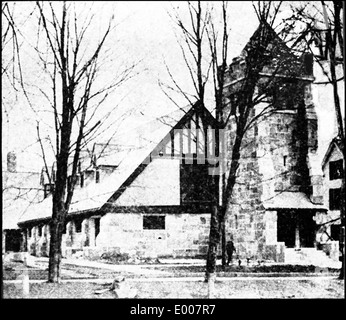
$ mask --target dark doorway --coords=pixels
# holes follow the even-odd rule
[[[282,210],[283,211],[278,211],[277,228],[277,234],[278,242],[284,242],[286,247],[293,248],[295,245],[295,228],[296,224],[295,213],[294,211]]]
[[[313,219],[314,212],[307,210],[278,210],[277,229],[277,238],[279,242],[284,242],[286,247],[291,248],[298,246],[305,247],[314,247],[315,237],[315,222]],[[296,229],[299,228],[299,245],[296,241],[297,232]]]
[[[18,252],[20,251],[21,237],[22,237],[21,232],[20,230],[6,230],[5,241],[5,250],[7,251]]]
[[[300,221],[299,220],[300,228],[300,238],[301,246],[304,247],[314,247],[315,239],[315,222],[313,219],[314,212],[308,211],[309,210],[305,210],[299,213],[299,217]]]

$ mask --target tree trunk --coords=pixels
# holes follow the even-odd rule
[[[231,197],[235,183],[238,164],[240,156],[240,148],[243,134],[238,134],[236,137],[233,149],[231,165],[229,176],[227,180],[227,184],[222,194],[222,206],[213,206],[211,217],[210,231],[209,240],[209,244],[207,256],[206,277],[205,281],[215,281],[215,275],[217,256],[217,247],[221,239],[222,225],[224,225],[226,214],[228,210],[228,200]]]
[[[211,280],[215,281],[215,276],[217,256],[217,248],[220,241],[220,234],[219,213],[218,206],[215,205],[212,207],[212,211],[210,224],[210,228],[209,243],[207,255],[206,274],[206,278],[205,280],[209,282]]]
[[[53,202],[53,215],[50,227],[50,241],[48,277],[48,282],[60,283],[61,277],[61,266],[62,252],[61,248],[62,240],[62,236],[64,228],[66,213],[66,211],[64,207],[64,203],[62,199],[56,199],[59,197],[54,197]]]
[[[226,234],[225,219],[223,219],[221,223],[221,240],[222,258],[222,268],[224,271],[227,262],[226,255]]]
[[[59,228],[57,223],[52,222],[51,227],[50,243],[49,262],[49,267],[48,282],[60,283],[61,273],[61,260],[62,256],[61,247],[61,238],[58,231]]]

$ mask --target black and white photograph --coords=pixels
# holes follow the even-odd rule
[[[345,299],[344,265],[345,241],[345,164],[344,1],[2,1],[2,102],[1,106],[2,124],[2,300],[29,299],[121,300],[126,306],[126,320],[135,316],[172,319],[182,316],[221,317],[218,301],[232,300]]]

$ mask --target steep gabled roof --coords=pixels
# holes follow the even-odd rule
[[[68,215],[78,214],[82,212],[99,210],[109,203],[112,203],[125,190],[127,186],[141,171],[141,165],[148,162],[148,158],[155,148],[173,129],[178,128],[180,124],[187,120],[200,105],[187,106],[142,125],[134,130],[125,134],[119,136],[117,140],[112,141],[112,146],[121,144],[124,147],[121,159],[116,158],[117,168],[110,175],[106,177],[99,183],[92,182],[84,188],[76,189],[73,198]],[[50,219],[52,212],[52,197],[49,196],[37,205],[29,207],[19,220],[19,225],[31,221]],[[202,107],[206,116],[211,120],[216,121],[210,113],[205,107]],[[126,145],[132,147],[126,149]]]
[[[293,52],[274,30],[266,21],[262,21],[243,49],[240,57],[234,59],[236,64],[237,63],[244,58],[252,47],[257,46],[261,44],[261,36],[266,32],[269,38],[269,43],[266,49],[267,51],[267,55],[271,57],[271,62],[269,63],[263,68],[262,73],[270,73],[274,71],[278,75],[292,77],[312,77],[312,70],[308,71],[305,58],[305,54],[298,58]]]
[[[322,169],[323,171],[325,167],[328,162],[329,159],[333,152],[335,148],[341,152],[341,142],[340,137],[336,136],[331,141],[326,152],[322,162]]]

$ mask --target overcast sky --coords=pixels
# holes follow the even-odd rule
[[[165,65],[167,64],[180,86],[193,94],[192,83],[189,78],[187,69],[183,62],[182,55],[178,44],[175,26],[168,13],[173,13],[173,7],[178,8],[183,17],[186,3],[163,1],[132,1],[112,2],[95,2],[92,9],[96,16],[94,32],[91,36],[97,41],[111,15],[114,14],[117,27],[108,42],[106,49],[110,49],[115,52],[114,59],[123,63],[141,60],[137,70],[139,74],[117,90],[116,95],[111,101],[106,101],[104,109],[111,108],[115,101],[121,105],[122,110],[133,109],[132,115],[121,125],[127,129],[131,126],[135,126],[152,118],[174,110],[176,106],[167,98],[158,85],[158,81],[171,84]],[[16,98],[7,91],[3,93],[4,102],[11,106],[8,116],[9,122],[3,120],[3,154],[10,150],[14,150],[17,154],[18,162],[18,169],[31,171],[42,167],[39,144],[34,142],[37,140],[36,125],[37,116],[22,97]],[[251,2],[232,2],[230,4],[230,58],[238,55],[245,44],[258,25],[256,16]],[[36,27],[37,23],[26,20],[26,15],[32,11],[34,2],[17,2],[14,12],[25,21],[21,30],[26,39],[22,45],[23,52],[22,59],[24,76],[28,83],[39,83],[42,78],[37,68],[35,52],[32,50],[36,40]],[[39,114],[40,126],[44,127],[44,123],[51,123],[51,116],[48,112]],[[31,97],[34,105],[43,105],[48,102],[42,97]],[[84,10],[84,2],[76,2],[77,9]],[[177,104],[188,104],[185,99],[178,99]]]
[[[106,82],[109,75],[116,71],[117,63],[121,65],[133,61],[141,61],[137,69],[138,75],[116,91],[115,95],[104,104],[104,110],[111,108],[115,104],[119,104],[123,110],[131,109],[132,113],[126,122],[122,122],[120,130],[128,129],[132,126],[138,125],[152,118],[174,110],[176,106],[166,97],[158,85],[158,81],[171,84],[165,65],[167,64],[178,83],[185,90],[193,93],[192,84],[178,44],[174,24],[168,14],[173,12],[173,7],[178,8],[184,19],[183,11],[186,6],[185,2],[151,1],[111,1],[107,2],[97,1],[92,8],[96,18],[94,30],[89,36],[98,39],[110,17],[113,13],[117,27],[107,43],[105,49],[114,52],[113,61],[115,66],[110,67],[104,75]],[[18,163],[18,169],[26,171],[38,171],[43,165],[40,148],[37,142],[36,123],[37,116],[29,106],[23,97],[17,98],[3,87],[3,103],[11,107],[7,117],[3,118],[2,128],[3,144],[3,161],[8,151],[12,150],[17,153]],[[257,27],[258,21],[251,1],[229,1],[230,28],[229,49],[229,64],[232,58],[238,55]],[[35,61],[36,57],[34,50],[37,24],[31,19],[33,23],[26,22],[22,30],[26,40],[22,43],[23,52],[23,71],[27,81],[37,84],[44,80],[37,68]],[[16,7],[16,14],[20,13],[23,20],[33,7],[34,2],[17,2]],[[52,117],[48,112],[43,112],[39,115],[42,126],[46,123],[52,123]],[[48,102],[37,95],[32,97],[36,109]],[[179,105],[187,104],[187,100],[181,98],[176,100]],[[85,2],[76,2],[75,5],[82,10]],[[221,3],[216,1],[215,6]]]

